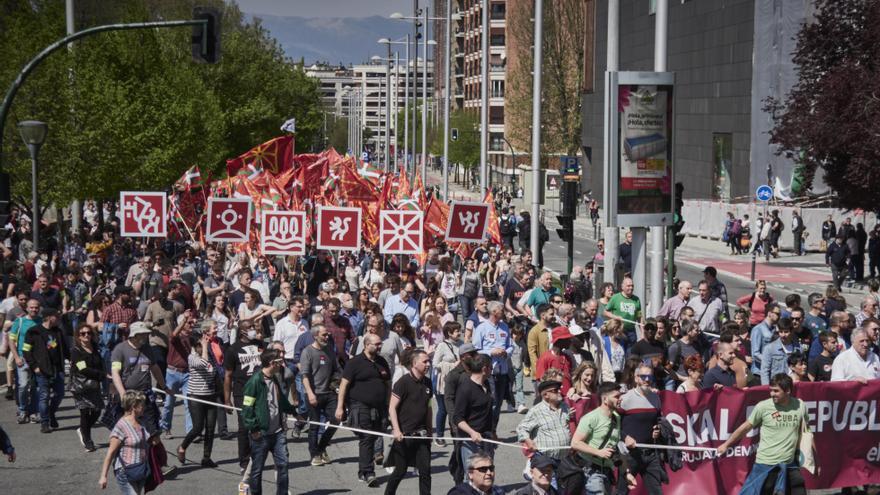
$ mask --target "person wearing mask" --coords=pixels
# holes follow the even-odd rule
[[[857,381],[865,385],[868,380],[880,379],[880,357],[870,350],[871,342],[865,329],[859,328],[852,332],[850,348],[842,352],[835,358],[832,366],[831,381]]]
[[[800,352],[800,346],[794,341],[791,320],[787,318],[781,318],[776,327],[778,338],[768,343],[763,347],[760,368],[761,385],[768,385],[770,382],[770,377],[781,373],[785,374],[788,370],[788,356],[795,352]]]
[[[373,431],[382,431],[382,424],[387,410],[388,394],[390,386],[391,372],[387,362],[378,353],[382,343],[381,337],[375,334],[369,333],[363,336],[363,352],[356,355],[346,363],[339,388],[335,417],[341,423],[344,419],[344,408],[347,403],[352,425],[358,428]],[[371,487],[376,486],[377,480],[373,466],[375,448],[379,436],[355,432],[359,442],[358,459],[358,479]]]
[[[488,303],[489,319],[475,329],[472,339],[474,346],[480,353],[491,357],[491,375],[494,385],[493,427],[497,424],[501,411],[501,406],[510,386],[509,371],[510,366],[508,357],[512,352],[510,329],[504,321],[504,309],[502,304],[496,300]]]
[[[757,375],[761,374],[764,347],[769,344],[772,339],[781,315],[781,310],[775,303],[771,303],[766,309],[766,316],[762,321],[754,326],[751,331],[751,340],[752,372]]]
[[[431,491],[431,442],[429,438],[433,436],[432,417],[430,402],[432,393],[430,379],[426,376],[430,362],[427,353],[420,349],[409,350],[406,360],[410,371],[394,384],[388,408],[388,413],[394,440],[389,453],[388,464],[393,465],[394,469],[389,478],[384,495],[394,495],[400,483],[411,465],[418,469],[420,495],[428,495]],[[404,438],[405,437],[425,437],[424,439]]]
[[[98,420],[104,407],[104,402],[101,390],[101,383],[105,378],[106,374],[101,357],[95,348],[93,342],[93,333],[87,325],[82,325],[77,329],[75,343],[71,351],[71,378],[73,397],[80,416],[80,425],[77,429],[77,435],[86,452],[92,452],[96,450],[91,434],[91,429]]]
[[[187,395],[199,400],[188,401],[192,417],[192,427],[177,450],[177,457],[181,464],[185,464],[185,454],[188,447],[198,435],[203,435],[203,453],[201,466],[211,468],[218,466],[211,458],[214,439],[214,433],[217,417],[217,407],[209,403],[214,401],[216,396],[215,389],[216,374],[209,355],[210,351],[212,330],[215,330],[216,324],[213,320],[207,319],[200,322],[200,334],[198,339],[192,346],[188,359],[189,373],[188,390]]]
[[[150,474],[150,468],[148,464],[148,442],[150,438],[149,431],[142,422],[142,416],[148,406],[148,399],[142,390],[127,390],[122,395],[120,400],[124,414],[115,424],[110,434],[109,445],[101,469],[98,484],[101,489],[106,489],[108,482],[107,478],[111,465],[121,492],[125,494],[143,494],[145,484]],[[126,345],[125,341],[118,345]],[[132,333],[136,332],[133,326]]]
[[[223,388],[224,402],[229,407],[241,408],[244,400],[244,389],[247,382],[259,369],[261,364],[260,357],[264,347],[258,330],[251,324],[241,324],[238,329],[239,333],[238,339],[225,351],[223,366],[225,372]],[[238,421],[237,438],[237,451],[240,470],[240,474],[244,475],[251,455],[250,441],[240,411],[236,416]],[[233,414],[232,409],[226,409],[226,414]]]
[[[620,387],[615,383],[604,383],[599,386],[600,406],[582,417],[572,438],[570,446],[587,466],[584,470],[585,490],[588,495],[599,494],[610,495],[614,478],[614,464],[612,457],[621,438],[621,418],[618,412],[621,400]],[[621,467],[618,483],[626,483],[631,487],[635,485],[635,479],[625,468]]]
[[[651,389],[655,386],[654,371],[650,365],[642,364],[637,369],[635,376],[635,387],[623,394],[618,411],[621,416],[621,435],[628,450],[624,464],[628,466],[630,472],[633,476],[641,475],[643,485],[648,495],[663,495],[662,483],[668,483],[668,478],[656,449],[634,447],[638,444],[653,444],[660,436],[659,420],[661,416],[661,403],[659,395]],[[626,483],[618,483],[616,493],[620,495],[630,493]]]
[[[419,306],[414,297],[415,287],[414,283],[406,283],[402,288],[398,294],[388,296],[384,306],[383,313],[386,323],[391,324],[393,319],[396,314],[404,314],[412,327],[415,328],[420,328]]]
[[[124,396],[126,391],[133,390],[142,392],[145,397],[145,404],[139,415],[139,420],[151,438],[159,436],[159,412],[156,402],[156,397],[153,391],[151,378],[155,380],[158,388],[164,391],[166,397],[174,394],[166,385],[163,375],[157,364],[153,361],[148,339],[152,331],[142,322],[134,322],[129,328],[129,335],[128,339],[116,345],[111,354],[111,378],[116,400]]]
[[[328,344],[331,339],[329,331],[322,325],[315,325],[311,331],[314,342],[304,349],[300,357],[300,371],[303,375],[302,381],[308,405],[309,420],[316,423],[322,421],[322,415],[332,423],[336,425],[335,414],[337,407],[337,397],[336,390],[339,380],[341,371],[335,350]],[[316,424],[311,424],[309,428],[309,436],[308,443],[312,466],[321,466],[330,463],[330,458],[326,450],[336,432],[336,428],[326,428],[323,433],[319,435],[320,427]]]
[[[727,451],[755,428],[760,428],[760,435],[755,462],[741,489],[740,494],[756,494],[765,493],[765,487],[773,492],[782,492],[796,494],[805,494],[804,480],[799,468],[798,459],[798,450],[801,426],[802,422],[809,421],[807,410],[802,401],[792,396],[793,386],[792,378],[785,374],[778,374],[773,376],[770,382],[770,398],[759,402],[754,408],[746,421],[740,426],[716,449],[717,457],[721,458],[731,454]],[[779,472],[778,466],[784,466],[783,471]]]
[[[285,434],[286,423],[285,414],[295,414],[294,408],[288,401],[282,389],[279,377],[285,367],[282,353],[272,349],[267,349],[260,354],[260,371],[253,374],[244,387],[241,413],[245,430],[250,442],[251,458],[251,470],[249,482],[250,495],[258,495],[262,494],[262,475],[268,452],[272,453],[276,473],[275,484],[276,495],[287,495],[289,483],[288,468],[288,455]]]
[[[56,416],[57,411],[64,396],[65,389],[64,382],[64,356],[68,353],[60,329],[56,326],[59,322],[59,313],[57,309],[45,307],[40,311],[41,323],[26,333],[23,348],[23,357],[32,373],[36,384],[38,399],[37,403],[40,419],[42,433],[50,433],[59,426]]]
[[[504,495],[504,489],[494,485],[496,469],[491,456],[483,453],[477,453],[469,457],[468,461],[465,465],[468,478],[466,482],[459,483],[448,492],[447,495]]]

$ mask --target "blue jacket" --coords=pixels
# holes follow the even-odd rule
[[[753,361],[751,366],[753,374],[760,374],[764,348],[773,338],[773,330],[765,320],[754,326],[751,331],[751,352]]]
[[[765,345],[762,355],[760,371],[761,385],[768,385],[771,377],[777,374],[788,372],[788,365],[787,360],[790,353],[799,346],[793,343],[789,344],[789,350],[784,349],[781,339],[777,339]]]

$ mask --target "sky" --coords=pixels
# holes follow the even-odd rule
[[[282,16],[317,17],[367,17],[375,15],[387,16],[394,12],[400,12],[411,16],[413,5],[413,0],[236,0],[242,11],[251,14],[262,14]],[[420,0],[420,6],[434,4],[429,0]]]

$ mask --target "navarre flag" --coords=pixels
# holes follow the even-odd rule
[[[264,143],[233,159],[227,160],[227,172],[230,177],[243,172],[249,174],[264,170],[274,175],[285,171],[293,166],[294,135],[278,137]]]

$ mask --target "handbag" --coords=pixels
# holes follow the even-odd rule
[[[73,373],[71,377],[72,379],[73,391],[78,394],[83,394],[100,390],[101,384],[96,380],[88,378],[78,373]]]
[[[146,480],[151,473],[149,466],[149,450],[146,446],[147,438],[146,432],[142,426],[140,432],[141,436],[138,447],[144,447],[144,454],[141,462],[129,464],[125,464],[120,455],[119,460],[121,465],[122,464],[126,477],[129,482],[133,481],[138,482]]]
[[[798,458],[800,467],[815,475],[817,472],[817,468],[815,460],[814,437],[812,432],[809,427],[806,417],[806,412],[802,401],[802,411],[804,411],[800,424],[800,433],[798,443]]]

